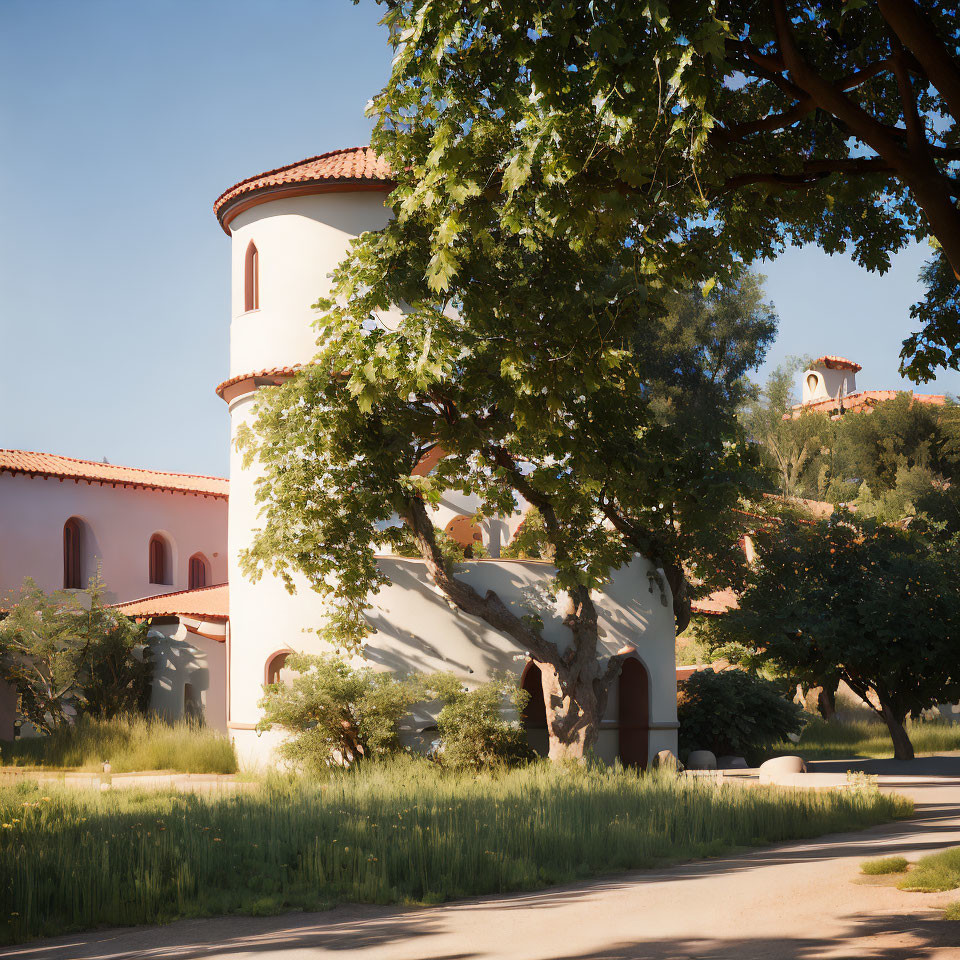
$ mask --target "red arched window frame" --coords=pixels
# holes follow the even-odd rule
[[[280,682],[281,678],[280,674],[284,667],[291,652],[290,650],[283,650],[272,653],[265,663],[264,678],[264,684],[274,684]]]
[[[188,564],[188,589],[195,589],[207,586],[207,564],[206,560],[202,554],[198,553],[190,557]]]
[[[259,259],[257,247],[251,239],[247,247],[245,255],[244,278],[244,307],[245,311],[259,310]]]
[[[156,534],[151,537],[149,544],[149,582],[153,584],[167,584],[166,555],[166,545],[164,540],[160,535]]]
[[[80,521],[76,518],[71,518],[64,524],[63,536],[64,577],[63,582],[65,589],[82,589],[81,552],[82,527]]]

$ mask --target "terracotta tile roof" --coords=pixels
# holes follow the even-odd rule
[[[143,598],[114,605],[116,609],[130,617],[192,616],[215,620],[225,620],[229,618],[229,591],[228,584],[224,583],[206,587]]]
[[[691,609],[694,614],[719,615],[739,607],[736,595],[732,589],[725,588],[711,594],[706,598],[692,601]]]
[[[854,372],[858,372],[862,369],[862,365],[842,357],[831,355],[825,355],[818,358],[813,362],[812,366],[823,365],[830,369],[848,369]]]
[[[280,167],[249,177],[226,190],[215,202],[213,208],[224,229],[228,231],[230,209],[238,198],[261,191],[278,192],[284,188],[313,184],[328,188],[342,186],[390,187],[392,176],[388,164],[377,156],[369,146],[363,146],[332,151]]]
[[[229,482],[226,478],[164,472],[77,459],[46,453],[18,450],[0,449],[0,473],[24,474],[109,484],[195,494],[227,499],[229,490]]]
[[[306,364],[296,364],[291,366],[267,368],[234,376],[218,384],[215,390],[216,394],[222,398],[225,390],[230,387],[245,380],[253,378],[284,378],[292,376]]]
[[[871,411],[877,404],[894,399],[902,392],[908,393],[914,402],[942,407],[946,402],[946,395],[917,394],[910,391],[884,390],[865,390],[842,397],[842,405],[845,412]],[[840,402],[836,397],[800,404],[796,404],[792,407],[794,419],[805,411],[828,412],[839,410]],[[783,419],[788,419],[792,416],[786,413]]]
[[[728,660],[722,658],[711,663],[691,665],[676,665],[676,678],[678,683],[687,679],[697,672],[704,671],[723,672],[730,669],[731,665]]]

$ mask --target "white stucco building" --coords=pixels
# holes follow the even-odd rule
[[[315,355],[312,303],[329,291],[329,274],[345,255],[350,240],[367,230],[381,228],[390,214],[385,202],[392,185],[388,168],[366,147],[329,153],[249,178],[226,191],[216,202],[214,210],[232,245],[230,377],[216,389],[229,407],[232,440],[241,426],[250,422],[257,391],[282,381]],[[292,649],[320,650],[314,630],[326,616],[321,599],[303,584],[294,596],[269,575],[252,584],[241,574],[237,560],[259,523],[254,496],[255,469],[245,469],[234,447],[231,455],[229,532],[230,630],[227,652],[229,682],[227,726],[242,758],[252,762],[267,757],[276,737],[256,734],[262,683],[275,677]],[[509,638],[450,606],[427,581],[421,561],[384,556],[380,562],[392,583],[376,597],[368,616],[376,629],[367,646],[368,661],[390,670],[453,671],[468,684],[483,681],[498,671],[510,671],[536,695],[527,711],[532,741],[544,749],[547,737],[538,725],[539,673]],[[650,585],[648,563],[639,558],[620,571],[598,601],[606,656],[630,646],[634,651],[619,687],[612,693],[597,749],[603,756],[644,764],[660,749],[676,747],[675,629],[671,603]],[[495,559],[522,519],[522,503],[514,516],[485,520],[480,532],[493,559],[464,563],[458,574],[482,591],[493,587],[508,603],[538,607],[548,636],[563,646],[569,636],[556,605],[545,597],[544,587],[552,572],[546,563]],[[436,512],[434,522],[449,530],[462,529],[474,506],[460,495],[450,495]],[[412,718],[407,734],[411,739],[432,739],[433,718],[425,713]]]
[[[227,574],[228,480],[221,478],[155,471],[20,450],[0,450],[0,611],[8,607],[26,577],[31,577],[46,593],[62,589],[82,592],[98,572],[105,586],[107,602],[117,603],[225,583]],[[212,691],[224,685],[225,641],[203,652],[193,650],[190,634],[184,630],[177,640],[158,649],[152,708],[173,716],[186,710],[205,714],[209,723],[224,727],[223,694]],[[0,690],[0,740],[11,737],[15,704],[8,690]],[[158,638],[169,628],[158,623]]]
[[[390,172],[367,147],[329,153],[252,177],[227,190],[213,209],[231,242],[230,376],[216,388],[229,410],[231,429],[229,500],[226,480],[194,478],[150,484],[142,471],[87,463],[66,485],[56,472],[18,469],[0,478],[1,585],[16,586],[28,573],[49,589],[91,574],[97,558],[119,608],[129,616],[149,619],[159,665],[154,706],[165,713],[202,712],[209,724],[228,730],[243,763],[268,763],[279,734],[257,734],[263,683],[277,679],[291,650],[322,651],[315,631],[327,615],[322,600],[303,583],[293,596],[270,575],[253,584],[240,573],[239,558],[260,523],[254,497],[256,469],[245,469],[233,443],[241,426],[251,422],[257,392],[282,382],[315,356],[312,304],[329,290],[329,274],[344,257],[350,240],[387,222]],[[532,745],[546,752],[545,713],[538,669],[510,638],[451,606],[427,579],[422,561],[383,555],[379,561],[391,584],[375,597],[368,614],[375,631],[365,648],[368,663],[393,671],[452,671],[469,686],[506,670],[533,694],[524,718]],[[603,657],[626,653],[623,676],[611,692],[597,748],[602,757],[643,765],[661,749],[677,750],[675,630],[671,598],[654,585],[649,563],[638,556],[597,597]],[[434,511],[434,522],[465,544],[479,534],[492,559],[466,562],[456,572],[480,591],[494,589],[507,603],[542,616],[545,635],[563,647],[570,639],[557,601],[546,596],[553,569],[542,561],[499,560],[500,550],[515,534],[527,505],[518,502],[515,514],[473,524],[474,502],[451,492]],[[404,734],[411,743],[433,741],[434,718],[425,708],[410,718]],[[200,554],[208,566],[202,586],[189,578],[189,559]],[[7,550],[9,531],[23,548],[15,555]],[[150,573],[152,563],[163,567],[159,585]],[[434,464],[422,461],[417,471],[428,472]]]

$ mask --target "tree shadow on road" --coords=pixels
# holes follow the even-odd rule
[[[230,958],[269,953],[281,954],[287,951],[314,952],[318,955],[348,950],[368,950],[371,956],[388,944],[405,940],[416,941],[442,932],[441,916],[432,917],[423,911],[398,911],[383,917],[382,909],[350,906],[322,914],[288,914],[272,917],[252,917],[236,916],[179,921],[169,925],[83,933],[0,950],[0,958],[19,958],[23,960],[188,960],[203,958]],[[413,955],[440,960],[473,960],[476,955],[470,952],[430,952],[426,946],[416,946]]]
[[[550,960],[827,960],[927,960],[931,958],[960,958],[960,921],[947,921],[937,918],[903,915],[853,917],[849,927],[841,937],[819,937],[813,934],[800,938],[737,937],[733,938],[677,938],[610,943],[591,951],[554,957]]]

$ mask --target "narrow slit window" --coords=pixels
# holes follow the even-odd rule
[[[245,297],[245,311],[259,310],[259,260],[257,246],[251,240],[246,250],[245,259],[244,285]]]
[[[63,581],[65,589],[82,589],[81,562],[81,542],[82,530],[80,522],[77,518],[70,518],[64,525],[63,535],[64,575]]]

